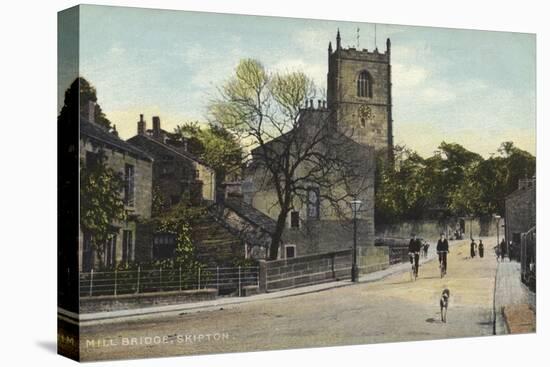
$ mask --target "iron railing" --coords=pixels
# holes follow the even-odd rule
[[[408,250],[408,246],[397,246],[393,245],[395,246],[389,246],[389,261],[390,265],[392,265],[404,262],[408,262],[409,260]]]
[[[237,292],[240,297],[243,287],[259,284],[259,267],[221,267],[199,268],[193,271],[180,268],[174,269],[152,268],[139,268],[130,270],[98,271],[83,272],[79,273],[80,290],[80,296],[84,297],[131,294],[174,291],[195,290],[210,288],[215,288],[221,293]]]

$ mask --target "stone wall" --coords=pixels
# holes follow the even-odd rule
[[[389,267],[390,263],[389,250],[388,246],[368,246],[364,247],[357,247],[357,263],[359,270],[359,274],[366,274],[377,271],[383,270]]]
[[[284,245],[296,245],[296,256],[301,256],[350,249],[353,245],[353,228],[351,222],[343,222],[335,220],[311,220],[309,221],[304,221],[299,229],[288,228],[284,231],[282,250],[284,250]],[[374,244],[374,218],[367,216],[367,218],[357,220],[357,240],[358,246],[368,246]],[[279,253],[284,255],[283,251]]]
[[[514,241],[514,233],[516,238],[522,233],[526,232],[536,225],[536,190],[535,186],[519,189],[507,197],[505,203],[506,233],[506,239],[510,244],[510,241]]]
[[[179,291],[161,292],[137,294],[113,296],[102,296],[80,297],[80,313],[89,313],[115,311],[157,306],[162,306],[211,300],[215,299],[218,294],[217,289],[202,289],[198,290],[191,290]]]
[[[351,278],[352,250],[343,250],[335,252],[312,255],[272,261],[260,260],[260,291],[265,292],[270,292],[333,281]]]
[[[318,284],[351,278],[352,255],[353,249],[342,250],[273,261],[260,260],[260,268],[259,283],[261,292],[271,292],[303,286]],[[360,275],[385,269],[389,266],[389,252],[386,246],[368,246],[357,248],[357,263]]]
[[[461,225],[461,219],[456,219],[447,219],[446,221],[428,220],[403,221],[398,223],[390,224],[378,224],[376,227],[376,236],[380,238],[388,237],[393,238],[410,238],[411,233],[416,233],[418,237],[426,239],[437,239],[442,232],[447,234],[450,238],[456,229],[460,229]],[[464,226],[464,237],[469,238],[471,233],[474,238],[489,236],[496,236],[497,226],[497,220],[491,217],[481,217],[483,218],[462,219]]]

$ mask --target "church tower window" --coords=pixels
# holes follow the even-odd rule
[[[359,75],[357,81],[357,96],[360,97],[365,97],[372,98],[372,78],[368,72],[369,71],[363,70]]]

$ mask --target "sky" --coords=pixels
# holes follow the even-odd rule
[[[163,129],[172,130],[176,125],[189,121],[205,121],[208,102],[217,96],[217,87],[230,77],[240,59],[253,58],[261,61],[269,71],[303,71],[311,77],[319,87],[326,88],[328,41],[335,43],[336,29],[340,29],[343,46],[374,49],[375,43],[383,53],[386,38],[392,38],[392,63],[394,142],[416,150],[424,156],[432,155],[441,141],[458,143],[486,157],[495,152],[502,141],[513,141],[517,146],[535,155],[536,125],[536,43],[534,34],[481,31],[350,22],[251,16],[86,5],[81,7],[80,30],[80,74],[96,87],[99,103],[109,119],[117,126],[120,136],[126,139],[134,135],[139,114],[143,112],[150,128],[152,115],[160,116]],[[71,82],[61,77],[61,94]]]

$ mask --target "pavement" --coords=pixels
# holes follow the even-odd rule
[[[65,321],[73,323],[78,323],[82,326],[88,326],[120,322],[124,322],[132,320],[141,320],[153,318],[158,318],[177,315],[182,312],[188,313],[202,311],[209,311],[219,309],[220,307],[295,296],[348,286],[355,285],[349,280],[343,280],[278,291],[271,293],[265,293],[244,297],[223,297],[212,300],[173,305],[159,306],[122,310],[79,314],[58,308],[58,316]],[[386,269],[366,274],[362,274],[359,278],[359,283],[377,282],[389,276],[397,274],[406,273],[410,272],[410,264],[407,262],[392,265]],[[426,258],[421,257],[419,262],[421,266],[426,263],[432,261],[437,258],[436,247],[434,241],[430,241],[431,245]],[[456,245],[465,241],[450,241],[450,250]]]
[[[496,278],[494,302],[495,306],[495,335],[524,333],[536,331],[536,295],[532,292],[521,282],[520,275],[521,266],[518,262],[505,260],[504,262],[499,262],[496,273]]]

